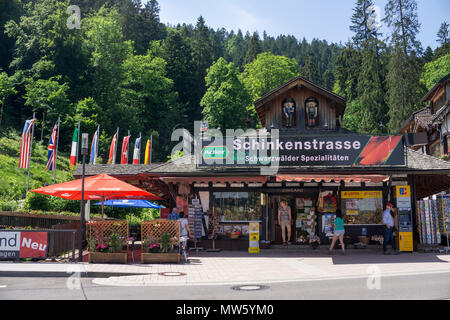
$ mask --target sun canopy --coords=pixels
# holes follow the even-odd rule
[[[163,200],[160,197],[115,178],[107,175],[99,175],[97,176],[85,178],[84,187],[84,200],[100,200],[104,201],[114,199],[131,199],[154,200]],[[81,200],[82,178],[64,183],[49,186],[33,190],[31,192],[39,193],[58,197],[70,200]]]
[[[105,204],[103,205],[108,206],[120,208],[150,208],[159,209],[163,208],[163,207],[146,200],[109,200],[103,203]],[[102,203],[97,203],[94,205],[102,205]]]

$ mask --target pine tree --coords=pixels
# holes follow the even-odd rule
[[[373,0],[357,0],[355,7],[353,10],[353,14],[351,20],[352,24],[349,29],[354,32],[353,41],[357,47],[361,47],[363,43],[371,38],[376,38],[379,36],[378,29],[379,29],[374,23],[376,18],[375,13],[370,10],[374,5]]]
[[[400,45],[406,55],[413,53],[419,54],[421,50],[420,42],[416,38],[420,28],[420,24],[418,20],[417,8],[417,4],[415,0],[389,0],[385,8],[386,16],[384,19],[388,27],[392,29],[391,42]]]
[[[251,63],[258,57],[256,56],[262,52],[259,36],[257,32],[255,32],[250,39],[250,40],[247,52],[244,63],[245,65]]]
[[[425,92],[423,85],[420,84],[421,65],[418,56],[421,50],[420,43],[416,40],[416,36],[419,31],[420,26],[417,15],[417,5],[415,0],[389,0],[385,8],[387,25],[392,28],[391,42],[392,46],[392,54],[389,62],[387,78],[386,82],[387,86],[387,100],[389,108],[389,119],[388,127],[391,133],[396,133],[404,121],[415,111],[419,108],[420,99]]]
[[[437,42],[441,44],[439,45],[445,45],[449,43],[450,43],[449,30],[448,31],[449,25],[447,22],[443,22],[437,34]]]
[[[195,121],[201,120],[201,111],[200,102],[206,90],[205,83],[205,77],[207,73],[207,69],[213,64],[213,45],[210,36],[209,30],[204,19],[201,15],[197,21],[191,40],[191,44],[193,55],[193,59],[195,70],[195,85],[193,89],[194,100],[187,111],[188,118],[191,124]]]

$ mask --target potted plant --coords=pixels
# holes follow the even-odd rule
[[[144,240],[143,247],[143,251],[141,255],[141,260],[142,264],[161,263],[180,263],[180,254],[178,250],[178,246],[173,245],[177,242],[177,238],[172,238],[170,234],[166,233],[161,235],[160,243],[156,243],[156,239],[148,238]]]
[[[123,240],[118,234],[114,233],[108,238],[102,240],[93,238],[88,241],[89,252],[88,259],[89,263],[108,263],[127,264],[128,253],[122,250],[123,248]]]

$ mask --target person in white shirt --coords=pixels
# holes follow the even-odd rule
[[[391,203],[387,203],[386,208],[386,209],[383,214],[383,217],[382,222],[384,225],[384,233],[383,250],[383,254],[385,254],[386,255],[390,253],[387,251],[387,246],[390,242],[392,245],[392,249],[395,254],[397,254],[398,253],[396,249],[395,242],[393,234],[394,228],[394,219],[392,215],[392,209],[393,205]]]

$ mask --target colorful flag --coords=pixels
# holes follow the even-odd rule
[[[133,155],[133,164],[136,165],[140,164],[140,152],[141,138],[140,138],[136,139]]]
[[[29,159],[31,151],[31,146],[32,130],[35,119],[31,119],[33,120],[27,120],[24,127],[22,136],[19,163],[19,168],[29,169],[28,168]]]
[[[117,139],[118,134],[116,133],[113,137],[111,144],[110,151],[109,155],[108,164],[115,164],[116,160],[116,154],[115,156],[116,151]]]
[[[121,155],[121,164],[128,164],[128,154],[129,144],[130,136],[125,136],[123,140]]]
[[[56,124],[55,124],[54,128],[53,128],[49,143],[48,150],[48,159],[46,169],[47,170],[51,171],[55,169],[56,155],[56,141],[58,132],[58,128]]]
[[[208,124],[206,120],[203,120],[201,123],[200,131],[202,132],[206,132],[208,129]]]
[[[71,170],[74,166],[76,166],[77,161],[78,149],[78,128],[75,128],[75,130],[73,136],[71,151],[70,162],[70,166]]]
[[[90,164],[96,164],[96,160],[98,155],[97,154],[98,147],[97,149],[98,141],[98,137],[99,133],[98,130],[97,130],[94,135],[91,146]]]
[[[150,138],[147,142],[145,152],[145,159],[144,163],[145,165],[149,165],[150,163],[150,157],[151,147],[151,143]]]

